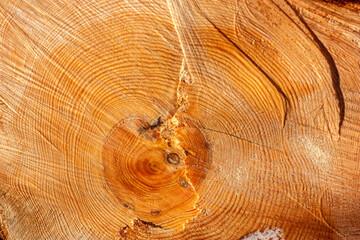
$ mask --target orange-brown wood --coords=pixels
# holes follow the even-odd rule
[[[360,239],[360,4],[355,1],[287,0],[160,0],[70,0],[64,1],[22,0],[0,0],[0,239],[18,240],[47,239],[272,239]]]

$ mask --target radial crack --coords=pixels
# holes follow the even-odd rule
[[[338,102],[339,112],[339,117],[340,117],[338,133],[340,134],[341,133],[341,129],[345,116],[345,106],[344,97],[341,89],[340,82],[340,76],[335,62],[331,54],[320,39],[318,37],[310,27],[305,20],[298,10],[287,0],[285,2],[289,5],[301,22],[309,32],[317,46],[319,50],[322,54],[326,60],[329,66],[332,80],[332,84],[334,91],[335,89],[336,98]],[[327,123],[328,125],[328,120]]]

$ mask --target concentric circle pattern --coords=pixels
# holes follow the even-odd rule
[[[153,240],[235,240],[259,236],[310,240],[359,239],[360,235],[360,33],[360,5],[355,1],[298,0],[39,0],[1,0],[0,5],[0,239],[13,240],[111,240],[116,239]]]
[[[131,119],[115,125],[104,144],[103,153],[104,174],[110,188],[114,194],[125,207],[131,209],[137,218],[164,227],[182,229],[185,222],[199,214],[199,209],[195,206],[198,199],[198,195],[195,189],[203,178],[208,167],[207,149],[205,139],[199,130],[186,122],[180,127],[173,129],[166,129],[169,125],[158,122],[157,126],[152,126],[139,119]],[[175,131],[172,138],[162,136],[170,131]],[[203,175],[192,166],[202,166]],[[192,146],[186,143],[192,141]]]

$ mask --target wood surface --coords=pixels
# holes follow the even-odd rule
[[[360,239],[360,4],[355,1],[287,0],[64,0],[0,0],[0,238],[10,240],[79,239]]]

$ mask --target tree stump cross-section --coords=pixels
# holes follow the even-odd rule
[[[360,240],[360,1],[310,0],[93,0],[1,0],[0,5],[0,239],[10,240],[75,239],[341,239]]]

